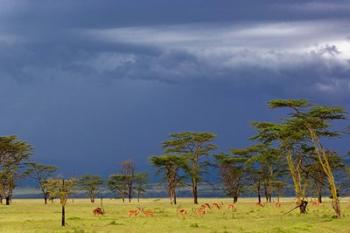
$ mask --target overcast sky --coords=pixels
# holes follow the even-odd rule
[[[139,168],[147,168],[149,155],[161,153],[160,143],[172,132],[187,130],[215,132],[218,136],[216,141],[222,151],[249,145],[248,137],[254,133],[249,124],[254,120],[278,120],[281,115],[266,108],[266,102],[273,98],[308,98],[314,103],[340,105],[350,110],[350,1],[307,1],[287,0],[281,1],[183,0],[56,0],[0,0],[0,135],[15,134],[34,145],[34,160],[59,166],[63,174],[97,173],[105,175],[118,171],[120,162],[129,158],[134,159]],[[349,149],[348,138],[334,145],[343,152]]]

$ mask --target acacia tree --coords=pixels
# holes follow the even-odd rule
[[[257,151],[252,147],[254,146],[243,149],[234,149],[233,152],[235,155],[240,157],[245,162],[244,167],[244,171],[247,175],[247,185],[253,185],[256,191],[258,199],[258,202],[260,205],[261,201],[261,195],[262,177],[262,173],[259,167],[256,163],[256,161],[251,158],[255,158]]]
[[[241,192],[243,184],[242,180],[245,172],[245,162],[248,160],[244,157],[235,155],[230,155],[222,153],[215,156],[216,161],[218,165],[222,181],[227,195],[233,198],[233,202],[236,203]]]
[[[168,194],[170,201],[171,204],[175,204],[177,203],[176,196],[176,188],[177,188],[181,181],[181,176],[179,176],[179,169],[184,166],[184,160],[183,158],[176,155],[172,155],[164,154],[165,155],[157,156],[151,156],[150,160],[153,166],[157,167],[159,173],[163,173],[167,182],[167,186]]]
[[[124,180],[126,183],[127,188],[128,192],[127,193],[129,202],[131,202],[133,193],[133,187],[135,176],[135,165],[133,161],[129,160],[122,162],[121,174],[124,176]]]
[[[328,186],[326,176],[321,165],[318,160],[317,156],[315,156],[313,147],[312,149],[311,147],[311,152],[312,152],[309,159],[310,160],[309,164],[305,166],[306,168],[305,172],[309,174],[307,175],[309,176],[312,183],[311,187],[312,187],[313,191],[316,195],[319,203],[322,203],[322,193],[326,186]],[[331,151],[327,151],[327,155],[331,166],[333,171],[339,171],[343,169],[344,169],[345,165],[343,161],[336,153],[336,152]]]
[[[26,172],[29,176],[33,178],[36,182],[38,182],[39,187],[43,195],[45,205],[46,204],[49,197],[49,193],[46,184],[49,178],[57,171],[57,167],[49,165],[47,165],[36,163],[30,162],[32,163],[27,163],[28,168]]]
[[[271,108],[290,108],[293,112],[290,118],[293,123],[296,130],[307,132],[312,144],[316,156],[327,178],[332,198],[332,206],[336,214],[336,217],[341,218],[341,211],[337,188],[332,168],[327,151],[321,143],[321,137],[330,137],[339,136],[339,133],[331,130],[330,127],[330,122],[334,120],[346,119],[345,112],[342,108],[336,107],[315,105],[311,107],[307,100],[279,100],[272,100],[269,104]]]
[[[279,147],[280,153],[285,155],[289,170],[293,181],[295,193],[297,201],[297,206],[299,206],[300,212],[302,214],[306,213],[306,207],[307,203],[305,199],[306,178],[303,176],[302,167],[304,159],[303,149],[304,147],[305,132],[295,130],[295,126],[289,121],[280,124],[276,124],[269,122],[254,122],[253,124],[258,131],[257,135],[252,138],[258,140],[266,144],[276,142]]]
[[[284,165],[280,158],[279,150],[269,147],[271,146],[264,145],[261,152],[260,157],[259,155],[256,159],[260,165],[260,169],[262,177],[265,197],[266,201],[267,202],[271,203],[272,201],[272,196],[274,188],[274,183],[275,184],[279,184],[284,182],[280,181],[284,174],[285,170],[283,165]],[[279,188],[281,186],[275,186]],[[279,191],[278,189],[277,194]]]
[[[198,204],[198,184],[201,180],[202,174],[206,167],[207,167],[208,163],[201,158],[208,155],[212,150],[216,149],[216,145],[211,142],[215,139],[215,134],[208,132],[183,132],[179,133],[172,133],[169,139],[163,142],[163,147],[166,153],[170,153],[181,156],[187,161],[184,163],[183,168],[185,172],[191,180],[192,193],[193,197],[194,204]]]
[[[135,183],[134,188],[136,192],[137,198],[138,203],[140,198],[146,191],[146,187],[148,180],[148,173],[144,172],[140,173],[136,173],[135,175],[134,182]]]
[[[15,188],[17,179],[23,177],[24,173],[21,168],[23,167],[25,161],[30,157],[32,150],[30,145],[24,141],[20,140],[15,136],[6,136],[4,137],[0,137],[0,189],[1,193],[0,195],[0,199],[5,198],[6,200],[6,205],[9,205],[12,197],[13,189]]]
[[[260,143],[243,149],[236,149],[232,151],[241,157],[241,158],[246,160],[246,170],[248,174],[252,177],[255,182],[256,187],[258,196],[258,203],[261,203],[261,196],[260,191],[262,186],[264,189],[265,198],[267,202],[272,202],[273,183],[280,179],[284,174],[284,167],[282,162],[280,158],[280,151],[272,147],[271,144],[264,144]]]
[[[262,176],[261,171],[255,165],[254,167],[254,163],[248,162],[246,164],[246,173],[248,174],[247,183],[248,185],[252,185],[253,188],[256,192],[258,200],[258,204],[261,204],[261,194]]]
[[[68,199],[71,194],[72,194],[74,186],[76,185],[76,180],[74,179],[48,179],[46,183],[47,189],[49,192],[50,197],[60,198],[61,210],[61,226],[65,226],[66,224],[66,216],[65,207]]]
[[[324,188],[325,185],[326,187],[325,180],[325,175],[322,168],[320,164],[314,156],[311,156],[310,160],[313,160],[309,163],[311,164],[306,165],[306,170],[305,172],[310,176],[311,184],[310,188],[311,187],[316,195],[319,203],[322,203],[322,192]]]
[[[126,180],[128,179],[123,175],[119,174],[114,174],[110,176],[107,183],[108,184],[108,188],[117,195],[119,195],[124,203],[125,200],[125,196],[127,196],[128,192],[128,188]]]
[[[93,202],[94,204],[97,193],[101,190],[100,189],[103,184],[103,179],[99,176],[89,175],[85,175],[81,177],[80,178],[78,181],[78,185],[82,190],[86,191],[88,195],[91,202],[92,204]]]

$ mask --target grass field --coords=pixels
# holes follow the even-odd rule
[[[342,199],[342,207],[344,218],[335,220],[329,201],[316,207],[310,205],[306,216],[300,216],[297,210],[287,215],[282,215],[294,206],[292,199],[282,199],[282,207],[277,207],[273,204],[269,204],[264,207],[257,207],[254,199],[240,199],[236,206],[236,210],[232,211],[227,209],[227,205],[232,201],[228,199],[200,199],[201,203],[207,202],[209,203],[223,201],[226,206],[219,210],[210,210],[203,218],[191,213],[195,206],[191,204],[192,199],[178,199],[179,206],[189,212],[188,216],[184,219],[177,215],[177,209],[169,204],[167,199],[144,199],[139,202],[122,204],[120,200],[105,199],[103,203],[106,212],[105,216],[97,217],[92,214],[92,210],[100,205],[98,200],[94,205],[85,199],[69,200],[66,208],[67,226],[62,228],[60,224],[60,206],[58,202],[44,206],[42,200],[27,200],[14,200],[11,206],[0,205],[0,233],[7,232],[11,233],[22,232],[62,232],[81,233],[85,232],[152,233],[200,233],[273,232],[277,233],[290,232],[304,232],[327,233],[331,232],[344,233],[350,233],[350,199]],[[154,211],[154,217],[128,217],[128,211],[139,206],[145,209]]]

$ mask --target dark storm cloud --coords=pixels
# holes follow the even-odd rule
[[[249,127],[251,120],[275,118],[264,106],[269,98],[292,97],[304,97],[316,102],[344,105],[349,109],[350,73],[350,48],[349,33],[343,29],[349,27],[350,17],[347,13],[350,5],[347,1],[206,1],[194,0],[106,1],[78,0],[46,1],[0,0],[0,107],[0,131],[4,134],[17,134],[33,143],[36,149],[35,158],[45,162],[58,164],[68,174],[72,174],[72,166],[83,166],[75,173],[94,171],[107,174],[115,169],[120,161],[129,157],[134,158],[140,166],[145,166],[147,156],[160,152],[159,144],[171,131],[188,130],[212,130],[219,134],[218,142],[224,149],[248,144],[246,138],[253,133]],[[92,162],[97,155],[101,164]]]

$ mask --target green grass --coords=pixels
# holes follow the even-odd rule
[[[54,232],[77,233],[97,232],[156,233],[244,233],[255,233],[259,232],[278,233],[310,232],[321,233],[335,232],[340,233],[350,233],[350,199],[342,199],[341,205],[344,217],[340,219],[335,219],[329,201],[319,206],[310,206],[308,214],[300,217],[297,210],[288,215],[282,215],[294,206],[292,199],[284,199],[281,208],[275,207],[272,203],[260,208],[255,205],[255,199],[240,199],[235,211],[228,210],[226,206],[232,201],[230,199],[200,199],[200,203],[223,201],[226,208],[219,210],[212,210],[202,218],[190,213],[192,209],[197,207],[191,204],[191,199],[178,199],[179,206],[189,211],[189,216],[183,219],[177,215],[176,207],[170,205],[166,199],[144,199],[139,203],[135,202],[123,204],[120,200],[104,199],[104,208],[107,215],[100,217],[95,217],[91,211],[99,205],[99,199],[94,205],[85,199],[69,200],[66,208],[67,226],[62,228],[60,224],[60,206],[58,202],[44,206],[42,200],[14,200],[11,206],[0,205],[0,232],[14,233],[19,232]],[[154,217],[128,217],[127,211],[139,206],[155,212]]]

